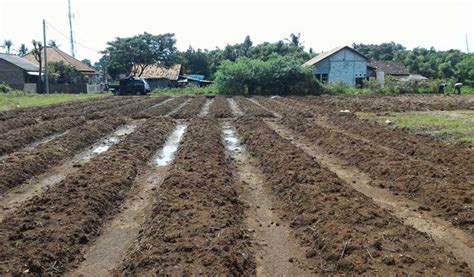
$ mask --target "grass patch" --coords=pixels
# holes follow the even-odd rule
[[[439,138],[449,143],[464,142],[474,143],[474,111],[437,111],[433,112],[418,112],[396,113],[391,113],[384,115],[378,115],[371,113],[358,113],[359,117],[369,119],[385,125],[392,124],[397,127],[403,127],[408,128],[418,133],[428,134]]]
[[[107,96],[112,95],[109,93],[100,93],[78,94],[63,94],[59,93],[49,94],[42,94],[15,91],[11,92],[5,93],[0,93],[0,111],[21,107],[38,106],[42,105],[46,105],[64,102],[83,100],[88,99]]]
[[[177,88],[173,88],[155,89],[151,94],[152,96],[161,95],[173,96],[194,95],[217,95],[218,93],[217,88],[213,85],[206,87],[191,87]]]

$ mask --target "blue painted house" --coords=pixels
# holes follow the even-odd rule
[[[303,65],[313,67],[313,71],[319,81],[323,82],[338,82],[338,81],[355,86],[362,86],[362,82],[368,78],[367,74],[368,58],[347,45],[342,47],[339,47],[327,52],[324,52],[316,56]]]

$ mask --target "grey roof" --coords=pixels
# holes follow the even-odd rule
[[[311,59],[305,63],[304,62],[304,66],[310,66],[314,65],[327,58],[340,51],[344,49],[348,49],[367,59],[369,59],[367,57],[354,49],[348,46],[340,46],[342,47],[338,47],[326,52],[323,52],[316,56]]]
[[[0,53],[0,59],[2,59],[23,69],[26,71],[35,72],[39,72],[39,67],[26,59],[23,58],[15,55],[6,54]]]
[[[402,62],[396,61],[370,61],[369,65],[376,68],[379,71],[383,71],[385,74],[390,75],[404,75],[408,76],[410,74],[409,73],[405,66]]]

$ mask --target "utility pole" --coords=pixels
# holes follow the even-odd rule
[[[47,51],[46,29],[46,23],[44,19],[43,20],[43,29],[44,47],[43,45],[44,53],[44,68],[45,86],[45,90],[46,94],[49,94],[49,87],[48,70]],[[41,76],[40,77],[41,79]]]
[[[469,51],[468,36],[466,32],[465,36],[466,42],[467,53],[469,54],[470,52]]]
[[[71,56],[75,57],[74,41],[73,36],[72,21],[71,4],[71,0],[68,0],[68,16],[69,20],[70,34],[71,54]]]

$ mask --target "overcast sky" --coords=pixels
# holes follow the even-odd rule
[[[145,32],[156,34],[168,32],[176,33],[178,49],[185,50],[190,46],[210,49],[240,42],[249,34],[255,43],[276,41],[286,37],[291,33],[301,33],[306,48],[312,47],[317,52],[329,50],[338,46],[355,43],[379,43],[393,41],[400,43],[409,48],[418,47],[434,47],[441,50],[454,49],[466,50],[465,36],[467,33],[471,52],[474,50],[473,19],[473,1],[461,0],[330,0],[196,0],[71,0],[74,17],[73,26],[76,43],[76,57],[96,61],[101,57],[96,51],[104,49],[107,42],[118,36],[123,37]],[[12,39],[15,51],[22,42],[31,47],[31,39],[42,39],[42,18],[50,24],[47,31],[48,39],[55,39],[59,44],[61,49],[69,53],[70,47],[68,40],[69,31],[67,13],[67,0],[0,0],[0,45],[6,39]]]

